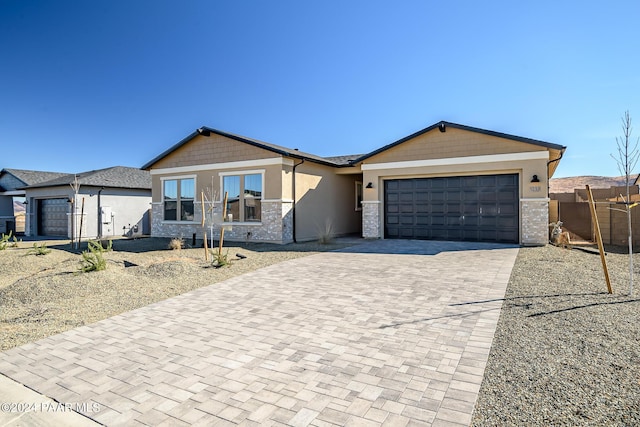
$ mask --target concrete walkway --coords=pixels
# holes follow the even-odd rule
[[[513,246],[465,243],[400,241],[374,241],[339,252],[319,254],[278,264],[164,301],[1,353],[0,373],[105,425],[186,425],[393,426],[415,425],[468,426],[478,393],[506,287],[518,250]],[[16,414],[0,411],[0,426]]]

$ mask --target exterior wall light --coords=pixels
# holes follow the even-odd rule
[[[372,181],[371,183],[370,181],[366,186],[365,188],[370,189],[374,188],[373,185]]]
[[[531,183],[539,183],[540,181],[537,175],[533,175],[532,180],[531,178]]]

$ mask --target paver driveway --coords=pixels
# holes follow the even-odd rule
[[[469,425],[507,283],[518,250],[512,246],[464,243],[400,241],[375,241],[352,247],[342,252],[324,253],[278,264],[130,312],[0,353],[0,372],[58,401],[79,406],[92,419],[110,425],[378,425]]]

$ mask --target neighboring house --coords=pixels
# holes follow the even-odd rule
[[[366,155],[322,157],[205,127],[198,129],[142,167],[151,173],[153,184],[152,236],[169,237],[202,235],[202,211],[208,218],[211,211],[217,228],[225,226],[225,238],[232,240],[252,240],[282,243],[316,239],[329,226],[335,235],[357,234],[367,238],[460,240],[519,243],[525,245],[545,244],[548,240],[548,181],[556,169],[566,147],[541,141],[456,124],[442,121]],[[227,208],[228,216],[222,221],[222,199],[226,191],[229,197]]]
[[[62,177],[66,173],[36,171],[13,169],[2,169],[0,172],[0,233],[17,232],[16,222],[18,221],[14,208],[14,198],[24,198],[26,194],[24,187],[41,183],[50,180]]]
[[[5,196],[20,196],[25,198],[26,215],[25,236],[39,236],[78,237],[81,231],[82,238],[91,238],[139,234],[149,234],[149,213],[151,198],[151,179],[148,172],[135,168],[117,166],[109,168],[75,174],[57,173],[3,169],[0,175],[0,185],[10,184],[12,189]],[[79,187],[77,196],[72,186],[77,178]]]

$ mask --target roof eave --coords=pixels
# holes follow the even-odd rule
[[[441,121],[432,125],[384,146],[353,161],[353,163],[360,162],[401,144],[416,137],[431,131],[441,126],[454,128],[487,135],[511,140],[545,147],[549,149],[563,150],[567,147],[560,145],[538,140],[517,136],[489,130],[482,129],[445,121]]]
[[[349,165],[340,165],[329,161],[325,161],[298,153],[294,150],[289,151],[276,148],[265,144],[261,144],[257,141],[251,140],[240,136],[205,126],[203,126],[192,133],[168,149],[152,160],[141,167],[144,170],[148,170],[156,163],[187,143],[197,136],[206,133],[212,133],[241,142],[245,143],[252,146],[266,150],[282,156],[295,158],[320,164],[333,167],[338,167],[351,166]]]

